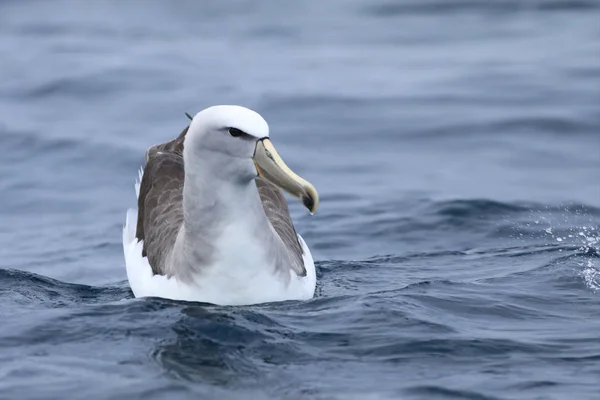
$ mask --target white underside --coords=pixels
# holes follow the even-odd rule
[[[310,251],[300,234],[298,237],[304,252],[304,263],[307,273],[306,277],[299,277],[290,269],[290,278],[288,282],[280,276],[274,275],[272,267],[257,265],[248,266],[248,260],[254,259],[258,252],[257,245],[249,240],[247,250],[236,245],[231,251],[226,251],[227,256],[214,265],[203,268],[201,272],[188,282],[180,282],[174,277],[169,278],[159,275],[154,275],[146,257],[142,257],[143,242],[138,242],[135,237],[137,222],[137,210],[129,209],[123,231],[123,246],[128,280],[135,297],[158,297],[176,300],[203,302],[221,305],[242,305],[291,300],[306,300],[313,297],[316,284],[316,271]],[[135,183],[136,196],[139,196],[139,183]],[[144,171],[140,170],[140,181]]]

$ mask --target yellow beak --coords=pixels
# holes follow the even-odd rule
[[[295,174],[283,161],[268,138],[264,138],[257,142],[253,158],[257,171],[259,177],[266,180],[299,199],[312,215],[317,210],[319,202],[318,194],[315,188],[312,184]]]

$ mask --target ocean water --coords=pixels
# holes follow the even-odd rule
[[[600,399],[600,2],[581,0],[445,0],[155,1],[0,1],[0,359],[0,399],[487,399]],[[175,137],[188,122],[183,112],[194,113],[210,105],[234,103],[254,108],[270,122],[272,140],[289,166],[315,184],[321,195],[321,209],[312,217],[295,201],[290,209],[316,260],[319,281],[315,299],[241,307],[226,307],[152,299],[134,299],[126,281],[121,234],[127,208],[135,207],[134,182],[147,147]]]

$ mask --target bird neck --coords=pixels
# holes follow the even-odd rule
[[[195,233],[203,234],[206,230],[213,231],[218,227],[222,226],[244,215],[255,215],[266,221],[263,212],[259,213],[255,211],[262,211],[262,206],[254,180],[231,179],[235,176],[230,159],[214,152],[198,150],[195,155],[184,160],[185,164],[185,176],[183,192],[183,202],[184,224],[186,229],[190,234]]]

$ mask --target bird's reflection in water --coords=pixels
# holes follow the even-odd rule
[[[292,330],[264,313],[269,307],[254,306],[248,307],[221,307],[198,303],[191,305],[185,303],[171,327],[174,337],[166,338],[158,343],[151,356],[169,376],[178,379],[231,389],[236,388],[259,388],[262,383],[272,386],[286,373],[285,366],[292,360],[301,361],[303,358],[293,338],[295,336]]]

